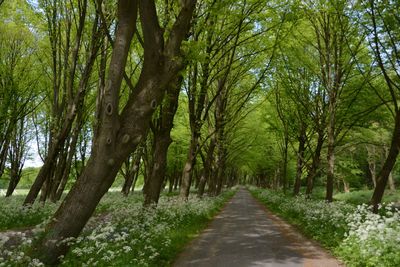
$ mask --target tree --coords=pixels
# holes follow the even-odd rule
[[[398,49],[398,45],[400,34],[398,27],[395,26],[400,19],[398,11],[399,9],[399,3],[390,1],[389,5],[383,2],[379,2],[371,0],[365,2],[363,14],[367,20],[366,26],[364,28],[369,39],[372,53],[377,63],[377,67],[380,71],[380,75],[384,78],[385,83],[390,96],[390,108],[394,121],[394,126],[389,150],[385,161],[377,177],[376,185],[374,191],[371,201],[374,211],[377,212],[379,203],[381,202],[390,174],[395,164],[400,148],[400,110],[398,103],[400,96],[400,85],[398,81],[400,77],[399,68],[399,63],[398,59],[400,56]]]
[[[210,113],[214,107],[214,111],[223,108],[226,104],[224,98],[231,89],[231,79],[235,80],[233,69],[237,68],[237,74],[243,75],[246,71],[239,69],[238,65],[254,58],[266,51],[270,42],[261,43],[255,40],[264,33],[270,31],[280,25],[280,21],[263,26],[261,20],[258,15],[268,8],[262,1],[246,2],[241,6],[229,1],[212,1],[210,5],[204,7],[206,15],[203,21],[195,26],[193,40],[204,45],[202,52],[189,67],[187,87],[190,126],[191,132],[191,141],[186,162],[182,174],[182,183],[180,195],[183,199],[187,199],[192,181],[192,175],[195,168],[197,158],[205,141],[216,138],[224,141],[217,143],[217,153],[223,153],[219,155],[220,167],[220,177],[225,172],[224,161],[226,156],[223,147],[226,142],[223,131],[226,130],[222,127],[217,127],[209,133],[203,129],[206,121],[211,117]],[[221,126],[225,125],[225,110],[215,117],[215,123]],[[206,175],[209,175],[209,166],[204,166]],[[205,156],[203,162],[211,163],[211,158],[207,161]],[[260,76],[266,75],[261,67]],[[212,151],[205,153],[213,157]],[[260,28],[254,27],[255,24],[259,24]],[[245,100],[249,100],[244,93]],[[212,144],[209,148],[214,149]]]
[[[84,46],[85,24],[87,18],[88,0],[79,0],[76,7],[54,1],[43,1],[48,30],[48,35],[51,51],[51,76],[52,80],[51,111],[47,153],[43,165],[38,174],[36,179],[24,201],[24,205],[33,204],[40,190],[42,189],[41,201],[45,201],[49,196],[54,201],[58,200],[62,187],[66,183],[71,167],[72,157],[75,153],[78,135],[83,123],[84,102],[89,90],[88,86],[98,51],[100,47],[101,33],[99,25],[99,15],[94,16],[86,50]],[[80,60],[80,54],[84,55],[85,64],[80,73],[80,82],[75,82],[79,64],[83,64]],[[75,27],[73,22],[75,17],[79,18]],[[70,6],[72,14],[68,12]]]
[[[357,54],[361,42],[357,41],[355,28],[352,25],[346,13],[349,7],[348,1],[338,0],[333,1],[328,1],[317,4],[316,9],[311,12],[308,17],[315,32],[316,43],[319,59],[321,85],[327,93],[328,101],[327,140],[327,163],[328,161],[326,192],[326,201],[333,201],[334,172],[335,164],[335,151],[337,132],[337,110],[341,95],[349,81],[354,69],[354,60],[352,60],[352,56]],[[350,44],[356,47],[350,51]],[[313,0],[309,5],[313,6]]]
[[[6,196],[10,196],[19,182],[21,177],[21,173],[27,154],[27,144],[29,140],[29,116],[35,111],[41,100],[38,90],[35,86],[40,84],[40,73],[37,69],[37,65],[34,59],[37,51],[37,42],[34,37],[26,22],[26,17],[18,15],[13,9],[13,5],[20,5],[21,10],[27,11],[24,14],[33,18],[33,14],[24,2],[19,3],[8,3],[3,6],[1,12],[2,19],[0,21],[0,178],[8,165],[10,180]]]
[[[153,142],[151,151],[152,155],[152,161],[148,171],[149,175],[144,186],[144,192],[145,198],[144,205],[157,204],[164,181],[165,180],[168,149],[172,141],[170,134],[173,126],[174,117],[177,110],[179,94],[181,87],[183,77],[180,75],[167,86],[167,91],[163,102],[160,107],[158,116],[153,121],[151,128],[153,135]]]
[[[112,184],[119,169],[130,153],[135,150],[148,131],[151,118],[155,110],[162,99],[167,86],[176,76],[183,67],[181,49],[181,44],[189,30],[191,18],[197,1],[181,1],[181,7],[174,23],[170,29],[162,29],[159,25],[155,2],[146,0],[137,1],[119,0],[118,5],[118,23],[115,33],[115,39],[102,101],[97,133],[94,138],[92,152],[87,164],[76,182],[46,228],[45,234],[35,245],[32,253],[47,264],[53,264],[57,262],[60,255],[64,255],[68,248],[67,244],[59,242],[66,238],[78,236],[100,200]],[[139,11],[143,36],[144,60],[140,76],[132,93],[119,113],[119,97],[121,85],[132,39],[136,29],[137,12]],[[169,30],[168,39],[164,38],[164,30]]]

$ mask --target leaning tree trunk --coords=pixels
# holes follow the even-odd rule
[[[95,46],[90,56],[89,61],[85,68],[82,79],[80,82],[78,91],[74,98],[69,105],[68,111],[64,122],[61,130],[55,139],[54,143],[50,145],[49,151],[43,165],[40,170],[24,201],[24,205],[30,205],[34,203],[43,185],[48,177],[49,177],[56,162],[57,158],[64,147],[66,141],[69,137],[71,132],[72,126],[78,112],[82,112],[82,110],[78,108],[82,103],[87,91],[86,91],[93,65],[94,65],[97,52],[99,47]]]
[[[155,146],[153,156],[153,162],[152,166],[150,170],[149,176],[145,184],[143,189],[144,195],[144,206],[148,206],[152,204],[157,204],[158,202],[161,190],[164,180],[165,176],[165,172],[167,161],[166,157],[167,157],[168,148],[172,141],[168,133],[168,136],[159,136],[154,138]]]
[[[162,186],[164,182],[167,163],[167,157],[168,149],[172,141],[170,134],[173,127],[173,121],[177,110],[178,104],[179,94],[183,78],[180,76],[168,86],[165,102],[161,109],[160,117],[157,120],[154,131],[154,137],[153,141],[154,143],[153,158],[150,176],[144,187],[144,194],[145,198],[144,203],[144,207],[153,204],[157,204],[159,199]]]
[[[104,99],[101,120],[103,122],[98,134],[95,138],[92,153],[87,165],[69,193],[59,208],[54,215],[50,223],[46,226],[46,230],[44,236],[33,247],[32,254],[46,264],[53,265],[59,261],[59,256],[64,255],[68,249],[67,243],[60,243],[63,239],[71,237],[77,237],[94,211],[99,201],[112,184],[120,166],[117,162],[125,159],[123,153],[115,153],[112,148],[116,146],[115,133],[113,133],[117,127],[117,115],[114,108],[117,103],[113,98],[113,93],[118,92],[121,85],[123,73],[127,59],[130,43],[134,33],[136,24],[137,4],[136,0],[130,3],[127,1],[120,1],[118,11],[119,19],[119,23],[117,28],[115,45],[110,64],[110,68],[108,82]],[[49,153],[48,157],[52,157],[57,152],[53,148]],[[47,167],[45,163],[40,172]],[[40,177],[41,173],[37,176]]]
[[[215,196],[218,196],[222,191],[223,186],[225,182],[226,176],[226,151],[223,147],[221,152],[219,152],[218,161],[217,181],[216,189],[214,193]]]
[[[26,139],[24,135],[24,129],[25,123],[23,118],[17,124],[14,130],[14,137],[10,144],[9,156],[10,162],[10,180],[9,185],[7,189],[6,196],[7,197],[11,196],[19,182],[21,178],[22,174],[22,169],[25,161],[24,157],[26,149]]]
[[[112,184],[123,162],[137,147],[146,134],[149,128],[149,123],[158,103],[162,100],[165,88],[182,68],[182,59],[180,53],[180,46],[189,29],[190,22],[196,1],[182,1],[183,6],[173,26],[167,41],[164,42],[163,31],[159,25],[154,1],[144,0],[135,1],[129,0],[119,0],[118,5],[118,23],[114,46],[109,67],[109,73],[106,85],[104,97],[101,106],[100,122],[98,132],[94,139],[92,152],[87,164],[71,190],[47,226],[43,235],[34,245],[31,255],[49,265],[56,264],[60,256],[65,254],[68,249],[68,244],[59,242],[66,238],[77,237],[94,211],[101,198],[108,190]],[[130,45],[135,31],[138,5],[139,7],[141,23],[144,40],[144,61],[142,70],[134,92],[128,100],[121,113],[118,112],[119,102],[119,94]]]
[[[54,190],[56,191],[51,192],[50,199],[51,197],[51,201],[55,202],[61,199],[62,195],[64,191],[68,181],[71,168],[74,154],[76,150],[77,142],[78,141],[79,129],[82,127],[76,126],[73,133],[71,142],[69,146],[70,148],[67,155],[66,164],[62,174],[60,182],[56,189],[55,187]]]
[[[136,182],[139,174],[140,168],[140,164],[142,155],[141,152],[137,151],[132,160],[132,167],[128,168],[123,186],[121,190],[123,194],[123,195],[128,196],[131,190],[134,191]],[[127,164],[131,164],[128,162],[124,163]]]
[[[381,203],[383,196],[388,180],[390,174],[396,162],[397,157],[399,153],[400,147],[400,111],[397,111],[395,118],[395,125],[393,133],[390,147],[388,155],[384,164],[377,178],[377,182],[371,199],[371,203],[373,207],[374,212],[378,212],[378,205]]]

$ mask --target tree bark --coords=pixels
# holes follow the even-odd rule
[[[36,199],[38,194],[46,180],[49,180],[47,187],[49,186],[51,174],[56,163],[57,158],[64,147],[67,139],[69,138],[73,124],[78,112],[82,112],[82,105],[87,92],[87,86],[97,54],[99,46],[93,43],[92,46],[90,55],[82,75],[82,79],[79,84],[78,92],[70,102],[68,106],[67,114],[60,131],[55,139],[51,144],[46,158],[43,165],[40,170],[24,201],[24,205],[32,205]],[[97,37],[95,32],[93,32],[92,43]]]
[[[287,174],[288,156],[288,152],[289,138],[288,127],[283,127],[285,128],[284,133],[284,139],[283,158],[283,163],[282,170],[281,183],[283,187],[283,191],[286,192],[287,188]]]
[[[67,244],[58,244],[62,239],[70,237],[77,237],[92,214],[101,198],[112,184],[120,166],[115,163],[114,154],[111,147],[114,146],[112,138],[113,131],[117,126],[117,114],[115,111],[118,103],[115,94],[119,91],[131,41],[136,27],[137,1],[119,1],[118,12],[119,23],[117,28],[115,44],[110,64],[110,68],[108,82],[104,99],[101,119],[103,122],[97,137],[94,141],[93,151],[88,163],[83,172],[47,226],[44,236],[33,247],[32,253],[43,262],[50,265],[56,264],[60,256],[65,254],[68,248]],[[50,165],[50,160],[48,164],[43,166],[38,177],[43,177]],[[48,154],[51,159],[55,158],[56,149],[52,148]],[[31,191],[24,203],[31,202],[32,197],[28,198],[30,195],[35,196]],[[119,157],[123,159],[122,153],[119,153]],[[52,146],[58,149],[60,146]],[[35,192],[40,190],[40,186]],[[64,132],[67,132],[64,127]]]
[[[317,146],[313,154],[312,160],[311,167],[307,176],[306,181],[307,179],[306,198],[310,198],[313,188],[314,184],[314,180],[317,174],[319,169],[321,153],[324,140],[324,133],[321,131],[319,131],[318,134]]]
[[[369,173],[370,171],[371,178],[373,185],[374,189],[376,186],[376,167],[375,154],[375,150],[376,152],[375,146],[372,146],[373,149],[372,150],[368,148],[368,146],[366,147],[368,155],[367,159],[368,167]]]
[[[125,178],[125,179],[121,192],[126,196],[128,196],[131,190],[134,191],[136,182],[139,175],[141,156],[142,158],[141,152],[136,151],[137,155],[136,154],[132,160],[133,162],[132,167],[127,170],[127,173],[124,174]],[[127,161],[125,164],[129,164]]]
[[[200,198],[203,196],[205,189],[206,184],[208,181],[209,193],[214,192],[215,188],[215,184],[212,180],[211,176],[212,170],[212,166],[214,158],[214,152],[216,145],[215,135],[213,133],[210,139],[210,143],[208,147],[207,154],[205,161],[204,163],[203,161],[203,166],[204,166],[202,174],[200,181],[198,193],[198,197]]]
[[[327,159],[328,165],[327,172],[326,191],[326,195],[325,200],[329,202],[333,202],[333,195],[335,172],[334,174],[335,160],[335,132],[334,134],[335,128],[335,108],[334,106],[336,102],[337,101],[332,99],[332,102],[330,99],[329,110],[329,115],[328,134],[327,132],[328,140],[328,144]]]
[[[306,134],[305,127],[301,124],[300,133],[298,139],[299,144],[297,154],[297,158],[296,175],[295,182],[293,190],[293,195],[295,196],[299,194],[301,186],[301,180],[304,162],[305,147],[306,139]]]
[[[182,1],[183,5],[170,33],[168,40],[164,43],[163,32],[159,25],[154,1],[144,0],[135,1],[129,0],[119,0],[118,5],[118,23],[105,91],[101,107],[100,124],[97,135],[94,139],[94,143],[92,153],[85,168],[46,228],[44,234],[33,247],[32,255],[46,264],[51,265],[57,263],[60,256],[66,253],[69,245],[59,242],[66,238],[78,236],[95,209],[100,200],[112,184],[123,162],[137,147],[149,129],[149,123],[157,105],[162,99],[166,87],[182,68],[180,49],[182,41],[188,32],[192,15],[196,1]],[[131,41],[135,31],[138,6],[139,10],[144,39],[144,61],[142,71],[135,89],[120,114],[118,112],[120,90]]]
[[[22,169],[24,165],[25,160],[26,148],[26,144],[27,142],[25,132],[25,126],[26,126],[24,117],[16,123],[13,134],[13,139],[10,143],[9,153],[10,169],[10,180],[9,185],[7,189],[6,196],[7,197],[11,196],[19,182],[21,178],[22,174]]]
[[[400,147],[400,111],[397,111],[395,118],[395,126],[393,131],[391,143],[388,155],[382,168],[377,178],[377,182],[371,199],[371,203],[373,207],[374,212],[378,212],[378,205],[381,203],[386,186],[388,182],[389,176],[396,162],[397,157],[399,153]]]
[[[180,188],[180,197],[185,200],[187,200],[190,192],[190,189],[192,181],[192,177],[193,173],[192,170],[194,167],[196,162],[196,158],[198,142],[198,133],[193,133],[192,136],[190,145],[187,158],[183,169]]]
[[[152,204],[157,204],[159,199],[160,194],[165,178],[168,148],[172,141],[170,134],[173,126],[173,121],[177,110],[179,94],[183,78],[180,75],[175,82],[174,80],[168,87],[165,102],[161,109],[161,112],[154,128],[154,148],[152,157],[153,159],[150,176],[147,182],[144,186],[144,206],[148,206]]]

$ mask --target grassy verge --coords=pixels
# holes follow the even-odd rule
[[[336,201],[332,203],[327,203],[322,200],[307,200],[302,197],[293,197],[269,190],[250,187],[251,193],[268,207],[272,211],[293,225],[307,236],[316,240],[321,244],[332,251],[334,254],[346,262],[347,266],[400,266],[400,252],[398,249],[400,246],[400,211],[389,204],[380,208],[379,214],[373,214],[368,206],[364,204],[358,206],[347,203],[343,201]]]
[[[327,248],[336,248],[343,238],[347,229],[346,218],[346,214],[353,211],[355,207],[349,204],[342,202],[336,202],[328,204],[321,200],[306,200],[301,197],[292,197],[281,192],[276,192],[269,190],[254,188],[250,188],[251,194],[263,203],[273,212],[277,214],[300,230],[306,236],[316,240]]]
[[[337,193],[334,197],[334,199],[347,202],[356,205],[366,204],[370,202],[373,192],[373,190],[356,190],[358,191],[354,191],[346,193]],[[398,190],[386,190],[383,198],[383,202],[389,203],[390,202],[399,202],[400,200],[400,191]]]
[[[97,221],[90,223],[80,238],[67,240],[71,246],[69,253],[62,260],[61,266],[169,266],[186,244],[207,226],[212,217],[221,209],[226,201],[233,195],[235,191],[226,191],[220,197],[199,199],[194,197],[185,202],[180,201],[177,197],[162,197],[157,207],[145,209],[142,208],[142,197],[138,194],[134,194],[128,197],[123,197],[119,194],[107,194],[97,209]],[[23,246],[15,251],[3,253],[3,260],[0,254],[0,266],[19,266],[23,264],[31,266],[41,266],[37,260],[28,258],[23,252]],[[26,240],[25,244],[26,248],[33,240]]]
[[[43,205],[40,203],[36,203],[30,208],[23,207],[22,204],[25,196],[13,196],[8,198],[0,197],[0,231],[11,229],[16,229],[30,227],[34,226],[44,221],[50,217],[54,212],[57,206],[56,204],[49,204]]]

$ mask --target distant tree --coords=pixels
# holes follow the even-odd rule
[[[49,117],[50,123],[48,129],[47,145],[44,163],[36,179],[24,201],[24,205],[33,204],[41,189],[41,200],[44,201],[48,198],[55,202],[60,197],[70,173],[72,159],[75,154],[79,132],[83,125],[84,102],[89,90],[90,79],[100,46],[102,34],[98,15],[92,16],[87,15],[89,8],[87,0],[80,0],[70,5],[63,2],[46,0],[41,2],[47,24],[48,39],[50,43],[51,59],[49,63],[52,90],[48,99],[51,100]],[[76,81],[78,76],[80,80]]]
[[[348,87],[350,79],[354,76],[354,64],[353,56],[358,53],[362,38],[358,40],[357,31],[347,15],[350,4],[347,0],[336,0],[334,1],[323,1],[315,5],[314,1],[309,1],[310,7],[308,13],[308,17],[315,34],[315,42],[319,60],[319,65],[320,69],[319,74],[321,85],[327,93],[328,108],[327,131],[327,160],[328,166],[327,171],[326,194],[326,200],[330,202],[333,201],[333,195],[335,160],[335,147],[337,144],[338,115],[337,117],[338,107],[343,93]],[[353,47],[350,51],[351,45]]]
[[[20,17],[12,7],[13,4],[21,4],[20,8],[26,11],[27,15],[33,16],[33,13],[29,13],[26,3],[14,3],[10,2],[5,4],[0,11],[0,122],[0,177],[2,176],[7,164],[10,176],[10,180],[6,195],[10,197],[21,178],[21,172],[28,152],[29,130],[29,117],[39,104],[41,98],[39,94],[40,74],[37,70],[38,66],[35,60],[37,49],[37,42],[24,19]]]

